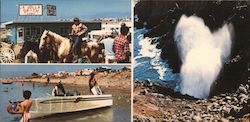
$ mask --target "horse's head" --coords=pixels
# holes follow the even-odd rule
[[[48,43],[50,42],[48,42],[49,40],[49,36],[48,35],[49,31],[45,30],[44,31],[40,39],[39,47],[40,51],[44,46],[45,45]]]

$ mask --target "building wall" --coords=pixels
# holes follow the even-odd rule
[[[12,42],[17,43],[17,28],[20,27],[24,27],[24,41],[39,41],[40,38],[44,30],[49,30],[56,33],[60,35],[68,38],[68,36],[71,30],[72,23],[24,23],[16,24],[14,23],[13,25],[9,26],[11,28],[12,34],[11,38],[10,38]],[[101,28],[101,23],[84,23],[88,28],[88,32],[92,30],[100,30]]]
[[[9,37],[12,44],[13,43],[17,43],[17,32],[16,27],[12,27],[14,28],[11,28],[11,36]]]

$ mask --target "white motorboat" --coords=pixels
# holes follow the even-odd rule
[[[113,104],[112,95],[81,95],[77,96],[58,96],[54,97],[40,98],[32,99],[32,105],[30,110],[31,118],[31,119],[38,118],[50,115],[64,113],[77,112],[81,111],[94,109],[112,106]]]

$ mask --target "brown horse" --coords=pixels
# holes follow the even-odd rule
[[[50,44],[52,47],[52,51],[55,52],[55,53],[62,63],[63,62],[72,62],[72,57],[74,57],[72,51],[72,43],[70,40],[70,39],[63,37],[53,32],[46,30],[45,30],[42,35],[40,41],[39,48],[40,50],[44,48],[45,46]],[[87,57],[90,62],[95,63],[100,63],[100,57],[99,55],[101,51],[100,47],[98,43],[93,41],[91,42],[86,42],[82,43],[81,48],[81,52],[80,57]]]

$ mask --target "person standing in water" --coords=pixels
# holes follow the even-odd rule
[[[29,122],[29,120],[31,117],[31,116],[29,112],[32,105],[32,101],[30,99],[32,93],[30,92],[32,91],[27,90],[23,91],[24,102],[23,100],[21,103],[14,104],[7,106],[7,109],[9,113],[14,114],[22,114],[22,117],[19,122]]]
[[[32,101],[30,99],[32,93],[30,92],[32,91],[26,90],[23,92],[24,101],[20,103],[22,104],[21,105],[23,109],[23,114],[21,119],[20,122],[29,122],[29,120],[31,117],[29,112],[32,105]]]
[[[99,86],[98,85],[97,78],[96,80],[95,74],[96,76],[96,71],[93,71],[90,75],[89,84],[90,92],[94,95],[101,95],[102,93],[102,92]]]

